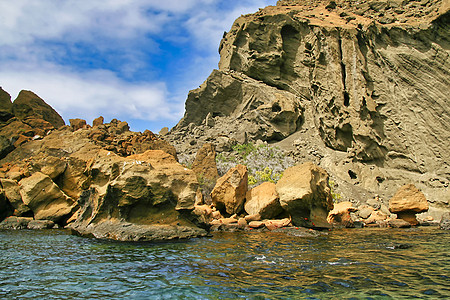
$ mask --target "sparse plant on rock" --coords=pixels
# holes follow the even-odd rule
[[[336,192],[336,189],[337,185],[333,180],[329,180],[329,185],[330,187],[333,200],[334,203],[338,203],[339,201],[342,197],[340,193]]]
[[[227,172],[231,168],[239,164],[246,165],[249,173],[248,180],[249,187],[255,186],[263,182],[271,182],[276,183],[282,176],[284,170],[289,167],[293,166],[295,163],[291,157],[286,156],[284,152],[281,149],[264,144],[257,146],[251,143],[247,144],[237,145],[233,146],[233,152],[227,153],[222,153],[217,156],[216,161],[219,173],[221,176]]]

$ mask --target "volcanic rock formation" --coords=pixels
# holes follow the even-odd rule
[[[450,16],[448,0],[399,1],[321,1],[285,0],[250,15],[241,16],[224,36],[219,48],[221,58],[218,67],[199,88],[190,92],[186,102],[186,111],[183,118],[166,137],[176,147],[178,152],[193,153],[207,141],[215,144],[218,152],[229,151],[233,144],[263,140],[281,147],[298,162],[312,161],[327,170],[335,182],[337,190],[346,199],[354,201],[372,198],[378,193],[383,199],[389,199],[401,185],[412,183],[422,190],[431,204],[430,213],[447,210],[450,199],[450,105],[448,93],[450,85],[450,45],[449,38]]]

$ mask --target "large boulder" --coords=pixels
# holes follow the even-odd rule
[[[29,207],[23,203],[21,194],[20,193],[20,187],[17,182],[17,181],[9,179],[1,178],[0,182],[2,194],[6,197],[13,208],[15,216],[28,216],[33,215]]]
[[[76,130],[82,129],[87,127],[87,123],[86,120],[78,118],[74,118],[76,119],[69,119],[70,125],[71,126],[73,131],[78,131]]]
[[[99,117],[93,120],[92,126],[95,127],[97,127],[104,124],[104,117],[102,116]]]
[[[54,126],[52,127],[58,128],[65,125],[65,123],[61,116],[49,105],[42,99],[33,92],[29,91],[22,90],[14,101],[12,106],[14,115],[19,119],[23,120],[31,116],[37,119],[42,119],[48,122]]]
[[[5,122],[11,118],[12,117],[13,117],[12,111],[12,107],[11,96],[5,91],[0,87],[0,122]]]
[[[336,204],[334,204],[334,208],[329,212],[327,219],[328,222],[333,225],[338,227],[341,226],[348,228],[350,228],[355,227],[354,222],[351,216],[351,213],[356,212],[357,208],[353,207],[352,203],[348,201],[343,201],[345,202],[340,202]]]
[[[412,224],[410,225],[418,225],[419,223],[416,218],[416,214],[428,211],[429,206],[426,198],[424,194],[412,184],[408,184],[401,187],[396,193],[389,201],[389,211],[396,214],[400,218]]]
[[[328,184],[328,173],[323,169],[311,163],[306,163],[286,169],[282,178],[276,183],[276,189],[279,195],[281,207],[290,214],[294,225],[313,228],[329,228],[331,227],[327,220],[328,212],[333,208],[333,204],[331,190]]]
[[[445,230],[450,230],[450,212],[447,212],[442,215],[439,225],[440,229]]]
[[[20,192],[23,202],[33,211],[35,220],[50,220],[56,223],[64,223],[72,214],[77,204],[68,196],[63,192],[60,189],[48,176],[39,172],[37,172],[27,178],[22,179],[19,183],[20,187]]]
[[[192,169],[197,176],[202,179],[206,181],[215,181],[219,176],[216,163],[216,153],[214,145],[209,143],[205,143],[199,150],[192,165]]]
[[[248,186],[248,171],[246,166],[242,165],[238,165],[235,167],[230,169],[225,175],[218,179],[214,188],[211,193],[212,200],[215,206],[221,211],[231,215],[239,212],[242,210]]]
[[[88,176],[86,187],[82,192],[78,202],[81,208],[76,217],[76,221],[69,226],[73,229],[83,235],[92,234],[97,237],[105,237],[120,240],[139,240],[172,239],[178,234],[178,238],[185,238],[195,234],[202,235],[207,232],[201,231],[190,221],[189,213],[194,209],[198,186],[198,182],[194,173],[180,165],[173,156],[160,150],[149,150],[142,154],[129,156],[125,158],[104,150],[100,150],[96,158],[88,163],[86,172]],[[124,228],[128,228],[127,234],[123,233]],[[136,231],[134,236],[132,230]]]
[[[244,208],[248,215],[260,215],[261,219],[270,219],[275,217],[280,214],[283,210],[281,207],[278,194],[276,190],[276,184],[269,182],[265,182],[261,184],[248,191],[246,195],[246,200]]]
[[[35,163],[35,167],[37,167],[38,168],[40,172],[48,176],[53,180],[57,179],[57,178],[65,172],[67,165],[67,163],[64,158],[60,158],[53,156],[49,155],[39,160]]]

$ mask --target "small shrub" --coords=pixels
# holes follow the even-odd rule
[[[205,178],[203,174],[199,174],[197,177],[199,183],[199,187],[203,196],[204,203],[208,205],[212,203],[212,200],[210,195],[215,186],[217,180]]]
[[[195,158],[193,155],[179,154],[178,157],[178,162],[186,168],[191,169],[192,167],[193,162]]]
[[[334,203],[338,203],[339,201],[342,197],[340,193],[336,192],[336,189],[337,185],[333,180],[329,180],[329,184],[331,191],[331,193],[333,200]]]
[[[276,183],[282,176],[284,170],[294,165],[295,163],[293,159],[285,155],[281,149],[267,145],[256,146],[250,143],[251,144],[235,145],[233,148],[233,152],[227,154],[225,153],[221,154],[216,157],[216,161],[219,173],[220,176],[224,175],[230,168],[234,167],[238,164],[242,164],[247,166],[249,174],[248,178],[248,183],[251,188],[263,182],[267,181]]]

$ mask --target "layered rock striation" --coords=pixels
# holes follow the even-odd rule
[[[331,174],[342,194],[349,199],[381,195],[388,200],[401,185],[412,183],[419,187],[434,206],[447,210],[450,199],[450,109],[448,91],[450,84],[449,2],[438,0],[412,1],[304,1],[287,0],[260,10],[254,14],[241,16],[224,36],[219,48],[220,58],[219,66],[199,88],[189,93],[184,117],[169,134],[168,140],[173,141],[178,151],[192,152],[208,140],[216,144],[218,151],[228,151],[233,144],[261,140],[276,144],[285,150],[299,162],[311,160],[323,167]]]

